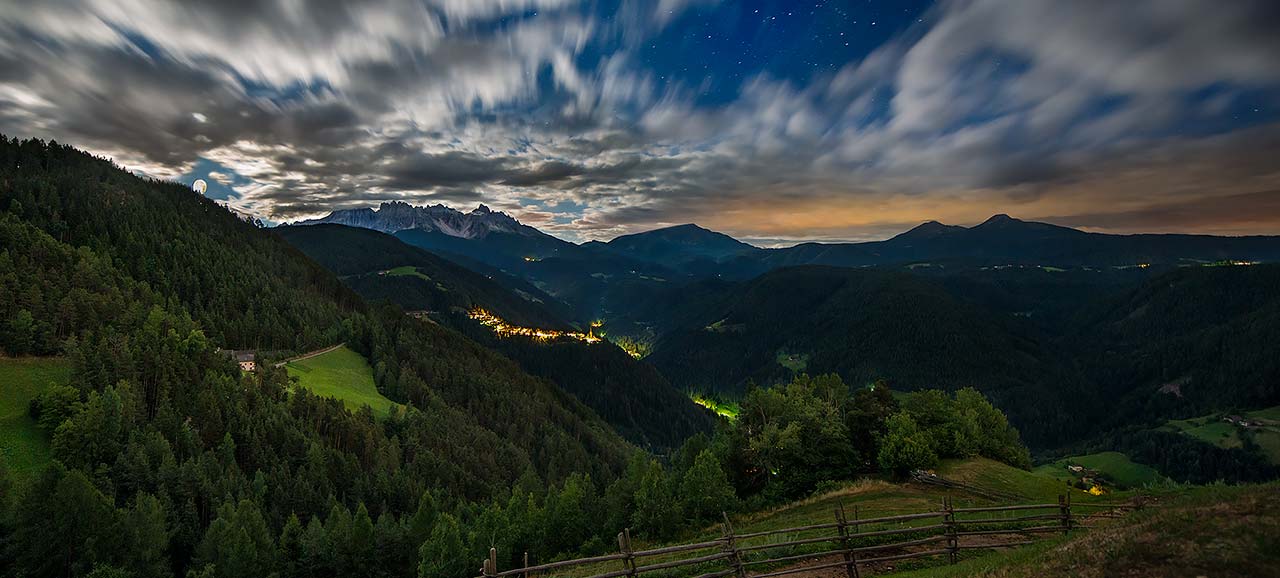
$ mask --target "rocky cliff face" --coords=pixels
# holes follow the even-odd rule
[[[323,223],[332,223],[371,229],[387,233],[413,229],[439,232],[450,236],[471,239],[482,238],[493,232],[500,232],[527,235],[540,234],[536,229],[522,224],[505,213],[492,211],[484,205],[465,213],[440,204],[420,207],[397,201],[383,203],[376,209],[366,208],[334,211],[325,217],[297,223],[303,225]]]

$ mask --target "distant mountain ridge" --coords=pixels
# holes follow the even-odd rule
[[[449,236],[470,239],[481,239],[495,232],[532,236],[546,235],[535,228],[523,224],[503,212],[495,212],[482,204],[472,211],[465,213],[444,205],[416,206],[400,201],[382,202],[377,209],[366,208],[337,210],[322,218],[302,221],[295,224],[304,225],[331,223],[371,229],[390,234],[405,230],[415,229],[442,233]]]
[[[1090,232],[998,214],[972,227],[928,221],[887,240],[855,243],[805,243],[786,248],[759,248],[692,223],[622,236],[607,242],[572,243],[544,233],[505,214],[493,212],[482,206],[468,214],[442,206],[416,207],[400,202],[384,204],[376,210],[337,211],[323,219],[299,224],[329,222],[393,232],[401,241],[463,264],[485,275],[501,274],[526,280],[570,307],[576,319],[631,317],[646,294],[699,279],[745,280],[785,267],[816,265],[843,267],[910,268],[936,274],[994,267],[1086,268],[1113,271],[1149,266],[1151,272],[1172,267],[1228,261],[1280,262],[1280,236],[1231,237],[1177,234],[1116,235]]]
[[[703,228],[695,224],[684,224],[639,233],[620,236],[608,242],[593,241],[582,245],[588,248],[622,255],[637,259],[662,263],[673,263],[697,260],[708,260],[717,261],[732,257],[756,253],[760,249],[725,234]]]
[[[440,204],[421,207],[394,200],[378,207],[335,211],[323,218],[295,223],[299,225],[334,223],[388,232],[428,250],[463,255],[505,268],[518,261],[551,257],[582,260],[618,257],[698,274],[746,278],[780,267],[813,264],[853,267],[902,264],[914,262],[965,260],[971,264],[1109,265],[1124,266],[1145,263],[1172,263],[1237,259],[1280,262],[1280,236],[1235,237],[1182,234],[1143,234],[1121,235],[1087,232],[1072,228],[998,214],[971,228],[928,221],[886,240],[854,243],[802,243],[788,248],[762,249],[692,223],[620,236],[608,242],[592,241],[580,244],[569,243],[483,205],[467,213]]]
[[[764,250],[755,263],[737,263],[755,274],[783,266],[814,264],[853,267],[906,264],[916,262],[964,262],[971,265],[1127,266],[1159,263],[1176,264],[1200,261],[1238,260],[1263,261],[1280,261],[1280,236],[1233,237],[1183,234],[1145,234],[1119,235],[1087,232],[1053,224],[1016,219],[1005,214],[998,214],[971,228],[929,221],[887,240],[857,243],[805,243],[788,248]]]

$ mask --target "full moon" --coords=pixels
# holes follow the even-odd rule
[[[207,188],[207,184],[205,180],[201,179],[197,179],[192,185],[192,190],[202,195],[206,192]]]

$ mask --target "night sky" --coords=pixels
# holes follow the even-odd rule
[[[1097,231],[1280,234],[1280,2],[1265,0],[1043,0],[751,2],[664,0],[625,3],[558,0],[255,0],[168,2],[153,0],[47,0],[0,5],[0,133],[55,139],[104,155],[141,174],[184,181],[209,180],[209,195],[278,223],[394,200],[470,209],[481,202],[575,242],[691,221],[761,244],[882,238],[930,219],[971,225],[997,212]]]

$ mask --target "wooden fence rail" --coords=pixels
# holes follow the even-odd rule
[[[529,566],[526,552],[522,568],[498,571],[496,550],[491,549],[481,568],[480,578],[528,577],[555,571],[578,570],[570,575],[586,578],[634,578],[642,574],[688,567],[690,572],[701,572],[694,578],[768,578],[815,570],[843,567],[848,578],[858,578],[867,564],[921,557],[946,556],[950,563],[956,563],[959,550],[1002,547],[1029,544],[1032,536],[1048,533],[1068,533],[1081,526],[1073,512],[1070,496],[1059,496],[1057,503],[955,508],[947,497],[936,511],[860,519],[856,506],[850,518],[842,505],[834,511],[835,522],[747,533],[735,533],[728,516],[724,514],[719,539],[634,551],[629,528],[617,535],[619,553]],[[1092,510],[1090,517],[1116,517],[1129,510],[1143,508],[1141,499],[1131,503],[1075,504]],[[986,543],[961,543],[967,538],[998,535],[1019,536],[1028,539]],[[813,559],[813,564],[779,568],[786,563]],[[774,567],[766,573],[750,574],[748,567]],[[618,562],[616,569],[583,568]],[[821,548],[813,551],[796,551],[804,546]],[[813,532],[831,532],[827,534],[800,536]],[[672,554],[688,555],[671,559]]]

